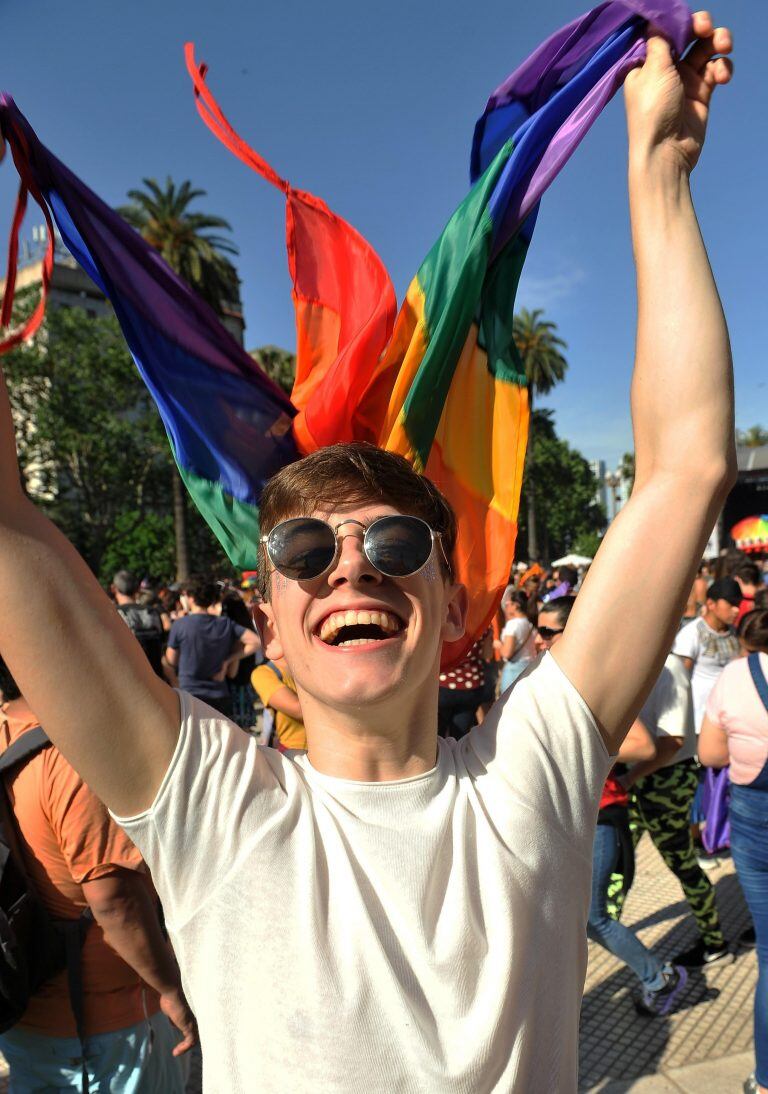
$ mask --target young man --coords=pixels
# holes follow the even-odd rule
[[[185,590],[190,607],[189,614],[174,621],[170,631],[166,658],[171,667],[178,671],[179,686],[227,716],[232,716],[232,702],[226,677],[226,671],[230,664],[258,651],[260,647],[257,633],[215,612],[220,599],[220,590],[214,582],[199,580]]]
[[[200,1029],[208,1088],[213,1091],[491,1091],[539,1094],[576,1089],[578,1016],[585,969],[591,857],[598,800],[611,760],[661,669],[704,546],[734,475],[732,379],[726,326],[690,199],[689,175],[701,152],[711,93],[730,78],[730,35],[699,13],[693,25],[699,40],[677,68],[663,39],[651,38],[646,63],[627,78],[631,207],[639,289],[638,345],[632,395],[637,472],[633,496],[610,527],[571,616],[568,635],[459,743],[436,738],[440,646],[463,633],[466,593],[451,577],[454,517],[438,492],[397,457],[353,445],[322,450],[276,475],[262,498],[261,518],[269,552],[263,625],[266,656],[286,659],[298,689],[309,754],[292,759],[266,749],[187,694],[178,696],[154,676],[82,561],[20,490],[8,403],[0,404],[0,601],[14,625],[0,634],[2,649],[51,736],[116,815],[149,861]],[[269,945],[252,925],[265,920],[281,924]]]
[[[135,598],[140,586],[139,579],[128,570],[120,570],[114,576],[111,589],[118,612],[138,641],[156,674],[164,679],[163,658],[165,643],[165,633],[160,613],[156,608],[137,604]]]
[[[622,781],[630,791],[630,823],[635,845],[646,830],[665,863],[678,879],[696,922],[700,937],[693,946],[675,957],[676,965],[697,968],[728,958],[730,953],[724,937],[716,905],[714,888],[699,864],[690,826],[690,814],[698,783],[698,770],[695,758],[697,738],[694,727],[690,677],[680,658],[670,653],[655,685],[640,714],[640,720],[651,734],[656,744],[656,754],[653,759],[633,766]]]
[[[618,899],[623,903],[627,883],[631,885],[635,870],[634,849],[630,827],[629,798],[626,778],[614,769],[609,773],[601,793],[592,858],[592,887],[587,929],[588,937],[618,958],[634,973],[639,982],[639,989],[635,994],[634,1003],[638,1013],[651,1017],[664,1017],[674,1009],[686,987],[688,974],[680,965],[664,961],[644,945],[637,935],[613,914],[613,906]],[[643,722],[637,719],[626,734],[615,758],[621,764],[632,764],[639,768],[651,767],[656,763],[657,741]],[[541,651],[552,650],[563,640],[568,622],[577,600],[574,596],[557,597],[551,612],[545,604],[539,614],[539,639]]]
[[[704,614],[683,627],[675,638],[673,653],[681,658],[691,676],[694,722],[695,732],[699,733],[706,710],[707,699],[722,670],[739,652],[739,646],[734,627],[742,599],[741,589],[733,578],[726,577],[712,583],[707,590]]]

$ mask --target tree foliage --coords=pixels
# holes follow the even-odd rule
[[[628,483],[628,492],[630,495],[634,487],[635,473],[635,456],[634,452],[627,452],[622,455],[619,467],[619,472],[622,479]]]
[[[127,567],[165,579],[173,575],[173,539],[171,511],[172,458],[166,434],[152,399],[138,375],[114,316],[90,317],[79,308],[57,308],[50,311],[41,334],[6,356],[3,362],[16,426],[20,464],[28,492],[69,538],[97,575],[108,580],[116,568]],[[192,534],[198,569],[232,570],[200,515],[194,515]]]
[[[536,395],[547,394],[555,385],[563,380],[568,367],[567,362],[561,351],[566,348],[566,343],[556,334],[557,328],[553,322],[542,318],[543,312],[540,308],[533,311],[522,309],[513,317],[513,338],[527,378],[529,403],[532,412],[525,466],[525,474],[529,484],[526,496],[526,524],[528,532],[529,558],[536,559],[540,552],[541,544],[538,532],[537,511],[537,478],[535,470],[535,443],[536,421],[534,412]]]
[[[289,395],[292,391],[296,372],[296,359],[293,353],[273,345],[267,345],[250,351],[250,354],[271,379]]]
[[[163,189],[154,179],[143,179],[144,190],[134,189],[127,192],[131,203],[118,211],[189,285],[221,315],[227,304],[239,299],[239,281],[234,267],[226,256],[237,253],[237,249],[228,237],[218,233],[232,229],[224,218],[191,211],[189,206],[198,198],[206,196],[205,190],[193,189],[189,179],[177,186],[169,176]],[[191,555],[188,507],[185,490],[175,467],[170,473],[176,547],[176,576],[180,581],[189,577]]]
[[[522,309],[513,318],[513,338],[523,364],[527,379],[530,394],[547,394],[558,383],[562,382],[568,367],[567,362],[561,351],[567,348],[567,344],[556,334],[557,327],[554,322],[543,319],[543,309],[532,310]]]
[[[143,178],[144,190],[134,189],[127,192],[131,203],[117,210],[187,283],[197,291],[220,314],[226,305],[239,298],[239,284],[235,268],[226,256],[237,253],[237,248],[228,237],[219,233],[232,231],[229,222],[223,218],[190,210],[190,205],[199,198],[206,196],[206,191],[192,188],[191,182],[186,180],[177,186],[169,176],[163,189],[155,179]]]
[[[592,553],[584,550],[584,537],[599,533],[605,525],[605,515],[597,500],[598,482],[585,458],[557,435],[551,411],[535,411],[534,416],[533,447],[533,466],[535,473],[539,543],[542,557],[550,560],[582,547],[577,553]],[[531,558],[528,548],[527,494],[530,489],[530,477],[526,474],[523,484],[517,557]]]
[[[746,430],[737,430],[737,444],[747,447],[761,447],[768,444],[768,430],[757,424],[750,427]]]

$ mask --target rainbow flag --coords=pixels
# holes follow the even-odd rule
[[[528,423],[526,378],[512,336],[514,300],[542,195],[625,78],[644,55],[648,21],[668,36],[679,56],[692,34],[690,11],[681,0],[609,0],[548,38],[492,95],[475,129],[470,161],[471,189],[420,267],[392,329],[394,294],[381,262],[356,231],[313,195],[295,190],[234,132],[206,85],[206,67],[195,64],[193,47],[187,44],[186,57],[201,118],[233,153],[286,194],[287,246],[297,324],[297,378],[291,399],[298,412],[292,426],[297,445],[304,454],[339,440],[366,440],[405,456],[443,490],[460,516],[455,568],[471,594],[466,637],[444,650],[443,663],[455,663],[489,624],[508,580],[514,553]]]
[[[667,36],[680,56],[691,38],[690,10],[682,0],[608,0],[551,36],[492,94],[475,130],[470,159],[470,190],[417,272],[398,315],[391,280],[371,245],[315,195],[295,189],[235,133],[207,87],[205,66],[196,64],[191,44],[185,50],[200,116],[231,151],[285,194],[288,256],[297,326],[297,377],[290,401],[267,379],[204,306],[127,225],[45,149],[8,96],[0,99],[0,129],[11,147],[22,182],[12,233],[3,321],[9,322],[18,232],[28,192],[56,222],[68,247],[112,301],[139,370],[154,396],[189,492],[236,565],[247,570],[257,565],[258,503],[263,483],[281,465],[326,444],[361,439],[401,453],[444,490],[459,514],[456,572],[469,589],[471,606],[466,638],[444,651],[444,665],[458,660],[489,623],[507,580],[513,557],[528,419],[526,380],[511,336],[514,298],[542,196],[629,71],[643,58],[649,22]],[[27,329],[10,334],[6,347],[30,333]],[[27,327],[40,322],[39,308]]]
[[[0,342],[0,353],[6,352],[36,331],[42,319],[53,265],[54,221],[68,250],[110,300],[135,363],[160,412],[177,466],[188,490],[236,567],[245,569],[255,566],[258,537],[258,502],[264,483],[273,473],[299,455],[290,429],[295,410],[285,393],[270,380],[221,323],[214,312],[111,207],[106,204],[44,146],[9,95],[0,95],[0,130],[10,149],[21,180],[11,235],[1,323],[9,325],[13,303],[19,231],[29,195],[39,204],[48,225],[48,246],[44,261],[41,300],[27,323]]]

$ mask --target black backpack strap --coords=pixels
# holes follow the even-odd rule
[[[762,669],[758,652],[749,653],[748,660],[748,665],[754,683],[760,697],[767,711],[768,711],[768,683]]]
[[[37,727],[26,731],[9,746],[0,756],[0,775],[11,768],[24,761],[51,743],[41,726]]]
[[[82,976],[81,951],[86,932],[93,919],[93,914],[88,907],[81,915],[79,919],[65,922],[57,921],[64,934],[68,988],[71,1005],[75,1020],[77,1034],[81,1048],[82,1076],[82,1094],[89,1094],[89,1082],[85,1044],[84,995]]]
[[[284,678],[283,674],[277,665],[271,660],[267,660],[265,663],[274,673],[277,677],[282,684],[284,682]]]

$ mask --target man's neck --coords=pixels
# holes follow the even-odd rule
[[[719,633],[724,634],[730,630],[730,626],[720,620],[712,613],[706,612],[703,617],[706,624],[713,630]]]
[[[210,607],[201,607],[197,605],[193,605],[190,609],[190,614],[210,614]]]
[[[389,704],[382,704],[380,708],[353,712],[330,709],[307,694],[300,694],[308,745],[308,757],[315,770],[334,777],[363,782],[388,782],[421,775],[434,768],[437,760],[437,692],[427,703],[414,704],[410,712],[402,702],[394,712]]]
[[[116,603],[121,606],[135,603],[133,597],[117,592],[116,590],[114,594]]]

